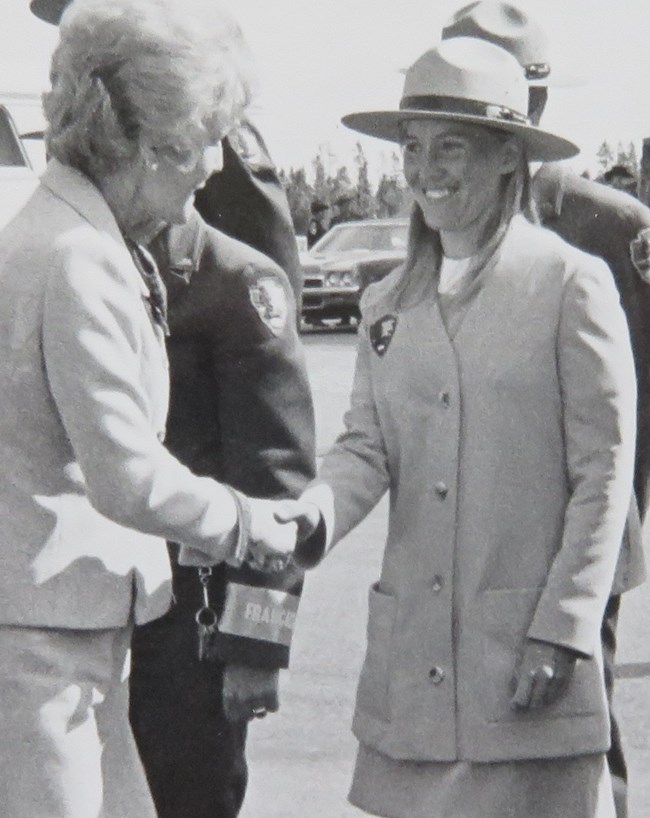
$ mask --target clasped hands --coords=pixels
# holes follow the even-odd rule
[[[297,544],[306,540],[312,535],[320,523],[320,511],[316,505],[299,500],[270,500],[249,498],[250,519],[249,544],[245,559],[248,564],[257,570],[275,573],[285,570],[294,555]]]

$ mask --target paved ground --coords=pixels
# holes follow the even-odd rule
[[[252,725],[250,737],[251,785],[241,818],[360,818],[364,814],[347,804],[346,797],[356,746],[349,729],[357,676],[363,655],[367,588],[378,576],[387,510],[384,503],[308,578],[293,648],[292,670],[283,677],[281,713]],[[621,614],[619,659],[620,673],[617,694],[631,771],[630,818],[650,818],[650,585],[628,594]],[[337,434],[352,379],[355,335],[342,333],[310,333],[304,336],[316,403],[319,448],[322,452]]]

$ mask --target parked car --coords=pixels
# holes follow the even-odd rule
[[[308,248],[307,239],[306,235],[296,234],[296,241],[299,253],[308,253]]]
[[[369,284],[382,278],[398,266],[406,257],[408,221],[400,219],[379,219],[341,223],[331,229],[306,253],[301,254],[303,280],[302,319],[307,324],[319,324],[325,320],[336,319],[345,325],[359,318],[359,300],[362,292]]]
[[[38,184],[38,177],[33,168],[24,144],[20,138],[12,117],[8,109],[5,105],[0,104],[0,185],[2,192],[0,199],[0,227],[4,226],[15,214],[26,201]]]

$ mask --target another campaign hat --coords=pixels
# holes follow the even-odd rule
[[[424,54],[407,70],[399,110],[357,112],[343,117],[342,123],[356,131],[392,141],[401,141],[402,123],[411,120],[443,120],[482,125],[515,134],[521,138],[527,148],[527,158],[531,161],[552,161],[573,157],[580,149],[570,141],[533,125],[528,118],[528,85],[516,59],[504,49],[484,40],[472,37],[456,37],[444,41]]]
[[[585,82],[578,77],[559,72],[551,65],[549,41],[545,31],[526,11],[512,4],[493,0],[479,0],[463,7],[455,13],[442,30],[442,39],[446,40],[455,37],[474,37],[490,42],[503,48],[515,57],[524,70],[525,77],[529,85],[540,86],[557,86],[578,85]]]

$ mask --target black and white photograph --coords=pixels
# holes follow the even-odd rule
[[[0,795],[3,818],[650,818],[650,168],[650,11],[638,0],[4,0],[0,5]]]

